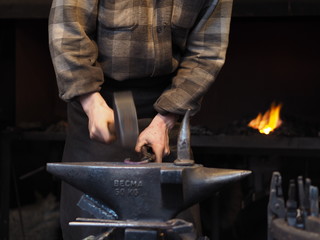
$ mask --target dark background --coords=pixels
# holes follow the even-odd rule
[[[202,110],[192,119],[192,124],[204,126],[214,131],[225,127],[234,122],[253,118],[260,112],[266,111],[274,100],[283,103],[282,116],[292,116],[311,123],[320,124],[320,113],[319,109],[320,97],[319,91],[320,79],[320,2],[316,0],[234,0],[233,16],[231,24],[230,39],[226,62],[219,76],[203,100]],[[47,22],[51,0],[0,0],[0,130],[17,127],[27,130],[43,130],[62,120],[66,121],[66,104],[58,98],[55,76],[48,49]],[[12,143],[12,163],[14,176],[11,180],[11,208],[17,207],[17,195],[13,190],[16,183],[22,206],[36,201],[35,191],[45,195],[53,191],[58,197],[59,191],[59,183],[52,180],[51,176],[42,170],[22,180],[21,176],[45,166],[46,162],[59,161],[62,153],[63,141],[32,140],[21,139]],[[272,154],[268,154],[251,156],[251,153],[239,154],[228,151],[215,154],[194,151],[202,164],[212,167],[245,168],[253,170],[260,179],[256,178],[233,188],[243,188],[244,193],[253,189],[267,192],[272,170],[281,170],[286,179],[302,174],[316,176],[319,168],[318,157],[310,156],[291,156],[290,158]],[[222,205],[220,211],[225,213],[220,222],[224,239],[232,239],[231,231],[238,231],[238,239],[265,239],[266,215],[267,194],[263,195],[260,201],[251,201],[247,208],[238,215],[237,208],[233,214],[227,200],[234,199],[236,191],[226,191],[221,198]],[[217,210],[209,204],[205,212]],[[252,233],[253,227],[257,231]],[[255,195],[255,200],[260,198]]]

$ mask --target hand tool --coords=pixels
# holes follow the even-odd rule
[[[290,180],[288,199],[285,207],[281,184],[281,176],[279,172],[274,172],[272,177],[270,191],[270,195],[268,209],[268,240],[275,240],[289,239],[294,240],[306,240],[304,239],[313,240],[320,239],[320,226],[319,209],[318,188],[311,185],[311,181],[308,177],[303,182],[303,177],[299,176],[297,179],[297,184],[295,184],[294,180]],[[296,187],[298,191],[296,195]],[[295,200],[298,198],[299,201]]]
[[[296,192],[296,187],[295,182],[292,178],[290,181],[288,193],[288,199],[286,202],[287,211],[286,218],[287,221],[289,226],[295,226],[297,221],[297,209]]]
[[[139,134],[139,128],[136,110],[134,100],[131,91],[122,91],[120,92],[115,92],[113,98],[114,96],[113,106],[115,122],[115,130],[118,144],[122,145],[121,146],[130,150],[132,154],[128,158],[124,160],[127,164],[141,164],[155,161],[155,155],[150,147],[146,146],[142,146],[141,154],[137,154],[135,151],[135,147]]]
[[[130,91],[124,91],[120,92],[115,92],[114,95],[113,109],[114,113],[116,134],[118,142],[124,147],[134,150],[139,133],[138,123],[136,110],[132,94]]]

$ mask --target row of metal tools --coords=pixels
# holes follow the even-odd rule
[[[272,240],[276,239],[279,240],[283,239],[298,240],[311,240],[320,239],[320,229],[319,206],[319,194],[318,187],[311,185],[311,181],[308,177],[304,180],[302,176],[297,177],[297,181],[291,179],[288,188],[287,200],[285,202],[282,187],[282,179],[279,172],[274,172],[272,178],[271,182],[268,209],[268,240]]]

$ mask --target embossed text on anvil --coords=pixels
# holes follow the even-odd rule
[[[141,187],[143,186],[143,182],[141,180],[137,180],[121,179],[117,179],[113,181],[114,188],[115,187]]]

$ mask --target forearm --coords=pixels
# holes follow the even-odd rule
[[[181,60],[179,68],[175,77],[173,78],[172,87],[162,94],[153,107],[160,113],[170,112],[182,115],[190,108],[192,116],[200,109],[201,100],[216,78],[224,63],[228,44],[230,20],[231,18],[232,0],[220,0],[216,6],[212,3],[216,1],[208,1],[209,5],[204,14],[192,30],[189,35],[187,47]]]
[[[159,113],[154,117],[154,119],[153,120],[155,124],[159,124],[163,126],[163,128],[168,128],[166,129],[171,130],[174,126],[178,119],[179,118],[178,115],[171,113],[170,113],[163,115]]]
[[[94,93],[90,93],[79,96],[78,99],[80,102],[83,108],[83,109],[87,115],[90,115],[96,108],[101,107],[110,109],[110,108],[99,92],[92,92]]]

